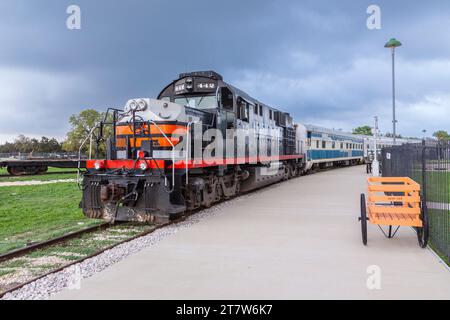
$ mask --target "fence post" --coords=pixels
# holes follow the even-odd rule
[[[425,153],[426,146],[425,139],[423,139],[422,142],[422,193],[425,204],[426,204],[427,200],[427,194],[426,189],[427,185],[426,178],[426,151]]]

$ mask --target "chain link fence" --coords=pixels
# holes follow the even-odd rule
[[[429,241],[431,247],[450,265],[450,142],[439,142],[423,141],[423,144],[405,144],[401,146],[394,146],[382,149],[381,158],[382,172],[382,176],[387,177],[394,176],[407,176],[421,184],[422,193],[425,198],[427,204],[429,215],[430,236]]]

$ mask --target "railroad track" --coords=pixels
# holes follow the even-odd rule
[[[99,255],[106,251],[123,244],[152,233],[157,230],[167,226],[181,222],[188,218],[190,216],[198,212],[198,210],[186,214],[177,219],[164,223],[156,225],[148,225],[148,229],[138,233],[125,239],[104,247],[96,251],[81,258],[50,270],[37,276],[17,284],[2,291],[0,286],[0,298],[27,285],[47,276],[56,273],[81,262]],[[111,225],[109,222],[101,225],[84,229],[73,233],[28,247],[10,252],[0,256],[0,267],[3,262],[22,257],[31,252],[45,248],[59,245],[64,242],[91,233],[96,233],[94,232],[108,229],[117,225]],[[122,226],[129,225],[136,226],[136,223],[119,223],[118,226]]]
[[[113,244],[105,246],[83,257],[54,268],[37,276],[17,284],[2,291],[0,285],[0,298],[7,294],[17,290],[40,279],[63,270],[74,265],[99,255],[104,252],[120,245],[150,234],[159,229],[184,221],[189,217],[205,209],[206,208],[201,208],[186,213],[177,219],[162,224],[154,225],[147,225],[148,229],[126,238]],[[38,250],[42,250],[44,248],[61,245],[61,244],[88,234],[92,234],[109,229],[116,225],[121,226],[131,225],[136,227],[136,223],[121,223],[114,225],[109,223],[105,223],[100,225],[73,232],[63,236],[40,243],[24,248],[12,251],[6,254],[0,255],[0,271],[1,269],[1,264],[7,261],[21,257]],[[245,195],[247,195],[268,187],[268,186],[253,190],[228,199],[217,202],[214,206],[226,201]],[[318,168],[310,172],[307,174],[312,174],[330,170],[332,168],[326,168],[320,169]],[[283,182],[283,181],[270,185],[272,186]],[[294,179],[302,176],[298,176],[293,178]]]
[[[11,259],[20,257],[37,250],[66,241],[79,237],[83,235],[105,229],[112,225],[109,223],[105,223],[98,225],[72,232],[65,234],[65,235],[41,242],[30,245],[23,248],[16,249],[0,255],[0,263]]]

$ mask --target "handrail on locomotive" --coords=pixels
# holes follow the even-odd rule
[[[104,131],[103,129],[105,125],[112,125],[114,129],[112,133],[114,139],[116,139],[116,120],[130,113],[132,114],[133,134],[134,136],[136,133],[136,113],[133,109],[123,113],[122,110],[114,108],[108,108],[103,120],[96,123],[90,130],[88,134],[82,142],[79,148],[78,154],[77,183],[80,184],[81,164],[81,158],[82,150],[87,141],[89,140],[89,155],[88,159],[92,160],[91,148],[92,150],[92,137],[96,129],[99,129],[99,133],[96,140],[96,155],[99,156],[99,145],[101,141],[105,141],[103,135]],[[171,158],[172,156],[172,181],[169,193],[173,192],[175,184],[175,146],[162,129],[158,125],[154,120],[147,120],[148,132],[148,138],[151,138],[150,124],[154,125],[166,140],[172,146]],[[187,179],[189,148],[186,153],[186,184],[189,183]],[[109,113],[113,109],[113,121],[109,122],[107,121]],[[188,140],[190,136],[190,131],[186,132]],[[192,123],[193,122],[189,122],[188,129]],[[154,158],[150,156],[151,159],[156,162]],[[168,178],[165,176],[166,182]],[[127,122],[128,126],[131,123]]]

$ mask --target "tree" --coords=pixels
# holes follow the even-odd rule
[[[105,114],[97,111],[93,109],[87,109],[82,111],[77,115],[72,115],[69,120],[69,122],[72,128],[67,134],[67,137],[63,144],[64,150],[74,152],[78,152],[80,147],[83,142],[88,136],[93,127],[97,125],[100,121],[104,120]],[[93,151],[95,151],[96,141],[100,139],[99,134],[99,130],[94,130],[92,139],[93,143]],[[89,141],[87,141],[83,147],[82,152],[88,152],[89,148]],[[102,142],[99,147],[99,152],[103,155],[105,151],[105,146]],[[108,138],[108,132],[111,132],[110,128],[104,128],[104,136]]]
[[[58,142],[54,137],[50,139],[44,136],[43,136],[40,141],[38,145],[38,150],[36,151],[43,153],[54,153],[61,152],[62,150],[62,144]]]
[[[450,141],[450,136],[448,132],[443,130],[440,130],[433,133],[433,136],[437,138],[438,140],[443,141]]]
[[[0,152],[3,153],[17,153],[15,152],[28,153],[32,152],[39,153],[56,153],[62,151],[62,144],[58,142],[55,138],[51,138],[43,137],[39,140],[35,138],[30,138],[23,135],[19,135],[12,143],[7,142],[0,146]]]
[[[370,126],[366,125],[358,127],[354,129],[353,130],[353,134],[357,134],[370,136],[374,135],[372,133],[372,128]]]

